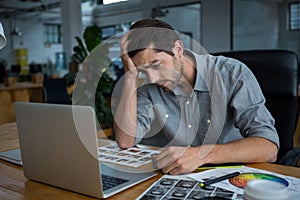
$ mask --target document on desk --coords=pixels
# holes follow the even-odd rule
[[[195,199],[229,199],[242,200],[243,195],[230,191],[226,189],[213,186],[208,186],[203,189],[200,185],[201,182],[189,177],[193,175],[182,175],[178,176],[164,175],[159,180],[154,183],[145,191],[137,198],[138,200],[151,199],[159,200],[170,199],[186,200]]]
[[[272,172],[243,166],[244,167],[232,168],[223,168],[213,169],[197,173],[192,173],[178,176],[164,175],[159,180],[154,183],[137,198],[138,200],[147,199],[154,199],[158,200],[169,199],[182,199],[182,200],[211,198],[214,199],[224,199],[243,200],[243,189],[248,181],[252,179],[266,179],[277,182],[286,186],[290,192],[290,199],[299,199],[300,193],[299,189],[300,183],[300,179],[295,177],[287,176]],[[203,181],[207,181],[233,172],[240,172],[240,175],[234,177],[228,180],[226,180],[203,187],[200,186]]]
[[[142,145],[138,145],[134,147],[126,149],[120,149],[116,143],[114,143],[98,148],[100,161],[113,163],[131,167],[139,167],[146,164],[150,162],[152,162],[151,155],[156,154],[157,154],[161,151],[153,150],[151,149],[146,146]]]
[[[287,188],[290,193],[290,199],[298,199],[300,195],[300,189],[299,191],[300,183],[300,178],[297,178],[276,173],[264,170],[244,166],[240,168],[225,168],[213,169],[197,173],[191,174],[188,176],[198,181],[204,181],[220,176],[234,172],[240,172],[240,175],[234,177],[227,180],[212,184],[212,186],[225,189],[233,192],[239,194],[243,194],[243,191],[248,181],[255,179],[261,179],[273,181],[281,184],[287,187]]]

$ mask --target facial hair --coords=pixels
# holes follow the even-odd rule
[[[184,67],[183,62],[175,57],[174,56],[173,63],[176,71],[178,71],[177,75],[176,73],[176,78],[174,82],[175,87],[178,86],[183,75],[184,71]]]

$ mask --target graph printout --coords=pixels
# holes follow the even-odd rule
[[[141,145],[126,149],[121,149],[116,145],[118,144],[114,143],[98,148],[100,161],[119,164],[131,167],[138,167],[148,163],[152,161],[151,156],[151,155],[156,154],[158,154],[160,151],[150,149],[145,146]]]

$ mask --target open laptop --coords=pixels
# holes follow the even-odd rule
[[[92,107],[86,106],[79,106],[37,103],[19,102],[15,102],[15,108],[20,146],[23,165],[24,176],[30,179],[98,198],[106,198],[145,180],[156,175],[154,172],[140,171],[135,170],[130,172],[125,168],[119,167],[118,170],[99,161],[95,113]],[[109,180],[107,184],[103,183],[104,179],[110,176],[115,177],[114,181]],[[110,185],[114,182],[121,184],[113,187]]]

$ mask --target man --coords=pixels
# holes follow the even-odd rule
[[[274,127],[274,120],[264,105],[265,100],[258,84],[254,76],[244,64],[236,60],[223,57],[217,57],[207,54],[200,55],[188,50],[184,50],[183,45],[176,33],[170,25],[159,20],[143,19],[133,24],[130,31],[121,40],[121,55],[125,70],[124,84],[122,93],[118,107],[115,113],[115,119],[114,128],[118,145],[122,148],[127,148],[139,143],[142,139],[156,134],[160,134],[161,140],[167,141],[160,154],[154,156],[153,158],[157,165],[164,173],[175,174],[189,173],[204,164],[213,164],[243,162],[247,163],[256,162],[272,162],[276,160],[279,143],[278,135]],[[140,86],[140,75],[146,76],[146,81]]]

